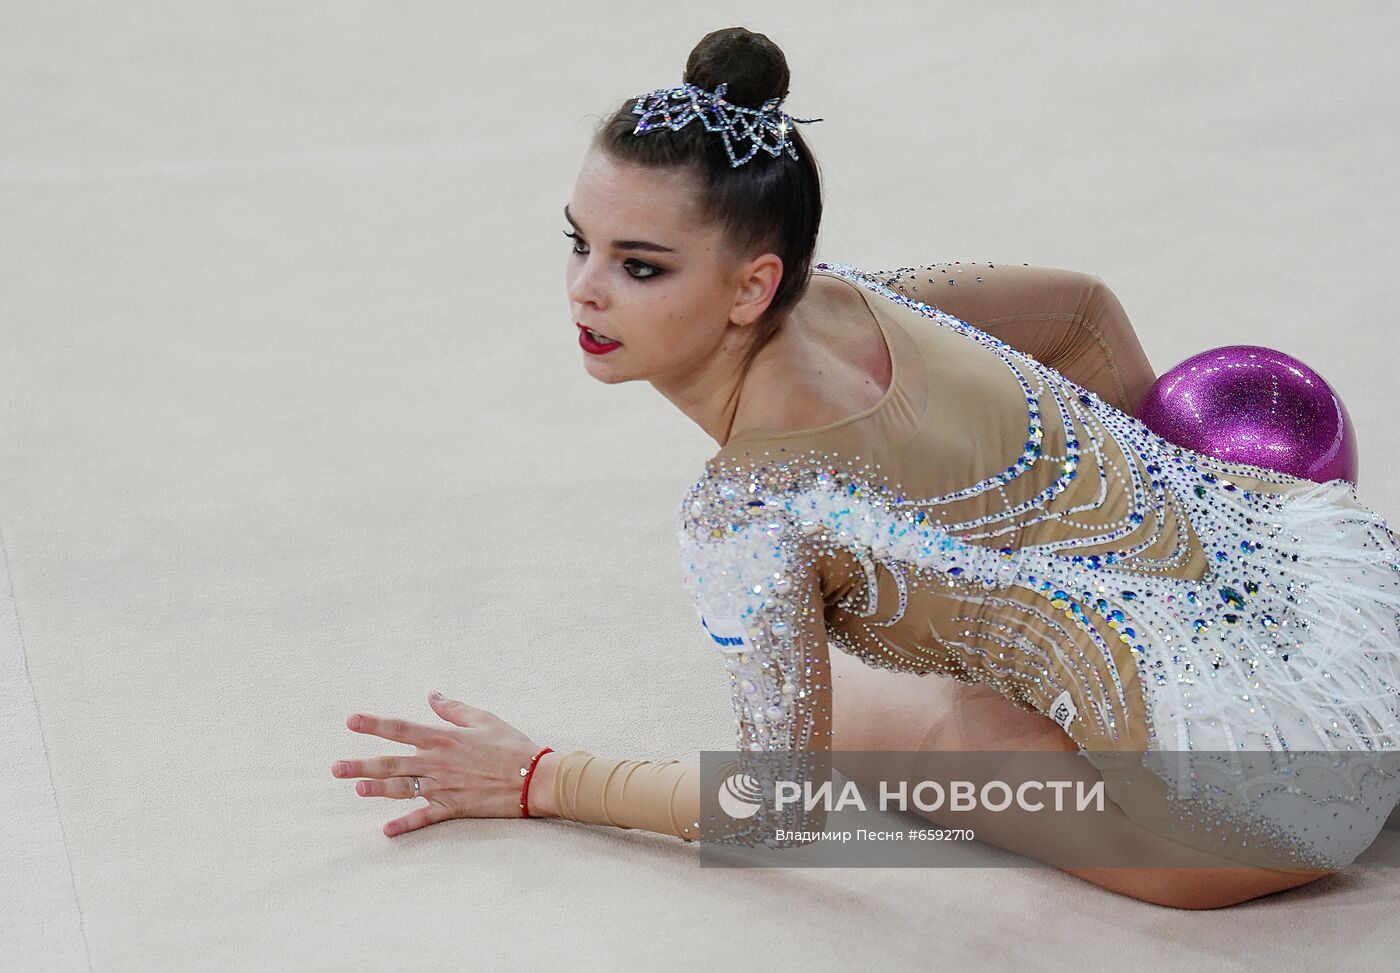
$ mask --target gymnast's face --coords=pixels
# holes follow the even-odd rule
[[[686,170],[650,168],[616,161],[596,148],[586,156],[565,213],[571,245],[566,264],[566,288],[573,316],[572,327],[590,373],[608,383],[642,379],[682,392],[712,373],[711,363],[736,357],[752,338],[751,326],[767,307],[781,274],[781,261],[772,254],[740,260],[731,251],[720,228],[701,223],[691,204],[697,191],[696,177]],[[596,341],[585,328],[601,337]]]

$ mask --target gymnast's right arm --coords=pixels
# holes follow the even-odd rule
[[[785,768],[779,778],[801,780],[804,774],[820,775],[829,770],[831,677],[820,578],[804,539],[794,526],[775,537],[773,517],[714,535],[704,527],[687,523],[681,544],[687,582],[710,643],[722,653],[731,684],[738,754],[731,760],[701,761],[627,759],[598,756],[584,750],[545,755],[535,773],[552,772],[552,780],[531,780],[531,812],[586,823],[669,834],[689,841],[699,838],[723,844],[789,846],[810,843],[810,839],[775,838],[778,829],[790,835],[823,830],[826,814],[820,804],[809,812],[800,800],[778,809],[766,801],[752,817],[737,820],[715,815],[701,828],[701,787],[717,790],[732,773],[744,773],[746,760],[776,761]],[[813,776],[813,788],[825,781]]]
[[[1157,377],[1118,298],[1101,278],[1085,273],[1053,267],[962,262],[954,266],[934,265],[879,273],[886,285],[907,297],[931,305],[991,335],[1051,367],[1119,409],[1132,415]]]

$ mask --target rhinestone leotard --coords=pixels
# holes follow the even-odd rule
[[[1017,705],[1054,720],[1102,772],[1109,794],[1135,821],[1185,844],[1265,867],[1342,867],[1370,843],[1400,796],[1400,635],[1400,546],[1384,520],[1360,502],[1347,480],[1318,484],[1262,468],[1222,461],[1167,443],[1130,415],[1018,348],[894,287],[899,275],[821,263],[814,272],[843,279],[859,293],[885,338],[894,374],[878,404],[839,422],[796,432],[749,428],[730,439],[710,461],[681,504],[678,523],[684,582],[729,671],[740,751],[819,751],[830,747],[828,646],[877,667],[988,684]],[[666,790],[636,789],[638,826],[694,838],[697,825],[677,813],[699,788],[691,766],[669,761],[653,765]],[[555,784],[565,816],[617,824],[625,796],[611,780],[588,790],[585,751],[567,756]],[[733,832],[736,843],[750,842],[776,822],[761,815]],[[1339,751],[1377,755],[1341,771],[1318,755]],[[1292,772],[1312,786],[1280,788],[1277,760],[1298,757]]]

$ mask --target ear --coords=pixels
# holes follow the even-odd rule
[[[730,319],[734,324],[751,325],[760,318],[771,303],[781,282],[783,274],[782,259],[769,251],[744,262],[737,270],[738,284],[735,303],[731,310]]]

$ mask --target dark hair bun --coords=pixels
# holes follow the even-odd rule
[[[741,27],[728,27],[708,33],[697,44],[689,55],[682,80],[712,91],[719,83],[728,82],[724,100],[744,107],[757,108],[770,98],[785,98],[788,94],[790,75],[785,57],[780,47],[763,34],[750,31]]]

